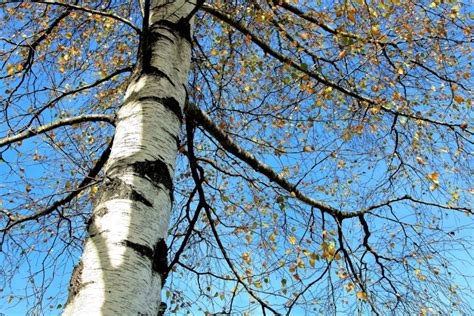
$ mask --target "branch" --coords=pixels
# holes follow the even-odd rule
[[[28,130],[16,135],[4,138],[0,140],[0,147],[1,147],[23,140],[52,130],[62,126],[66,126],[86,122],[107,122],[113,125],[115,120],[114,115],[102,114],[86,114],[70,118],[60,119],[56,121],[49,124],[43,125],[37,128],[29,128]]]
[[[47,39],[47,38],[53,31],[61,22],[63,20],[71,13],[69,9],[66,9],[63,13],[52,22],[47,28],[36,34],[43,33],[37,38],[36,38],[34,42],[27,46],[28,48],[28,53],[26,59],[22,64],[23,68],[21,78],[16,86],[12,90],[9,94],[7,105],[11,97],[20,87],[23,83],[25,79],[27,74],[32,68],[37,48],[41,43],[43,41]],[[12,75],[8,74],[6,77],[0,78],[2,79],[10,76],[15,75],[20,72],[16,72]]]
[[[187,229],[183,240],[179,248],[176,252],[174,258],[168,266],[168,273],[173,269],[174,265],[178,263],[181,255],[184,251],[190,238],[193,231],[196,223],[199,217],[200,212],[203,206],[201,202],[199,202],[195,210],[192,218],[189,224]],[[194,189],[192,192],[190,197],[186,205],[186,212],[189,214],[192,199],[197,189]],[[203,179],[200,179],[200,180],[202,184]]]
[[[402,201],[407,200],[420,204],[437,207],[443,209],[459,211],[474,215],[474,211],[470,208],[464,207],[457,207],[448,205],[444,205],[432,202],[420,200],[412,197],[408,195],[404,195],[406,196],[390,199],[381,203],[373,205],[365,209],[352,213],[352,215],[356,216],[360,216],[373,210],[381,207],[388,206],[393,203]]]
[[[402,42],[390,42],[382,41],[372,38],[365,38],[349,32],[340,30],[333,28],[322,22],[316,18],[302,11],[288,2],[284,1],[278,1],[277,5],[291,12],[301,18],[309,22],[313,23],[317,25],[324,30],[334,35],[354,39],[360,41],[364,43],[372,43],[378,45],[383,48],[386,46],[391,46],[395,48],[403,55],[405,55],[403,50],[397,46]],[[407,62],[414,64],[422,68],[432,74],[438,78],[447,82],[456,84],[467,91],[471,91],[460,83],[447,77],[440,75],[436,72],[423,64],[411,58],[406,58],[406,56],[403,56]],[[274,4],[275,4],[275,1],[269,1]]]
[[[35,118],[36,118],[45,110],[49,107],[53,105],[65,97],[69,95],[72,95],[99,85],[113,78],[114,77],[123,73],[130,72],[132,71],[132,67],[125,67],[114,72],[88,85],[82,86],[76,89],[65,92],[59,96],[47,103],[47,104],[36,111],[30,121],[29,124],[31,124]]]
[[[270,47],[267,43],[252,32],[239,22],[235,20],[230,16],[221,12],[214,7],[208,4],[204,4],[201,8],[218,19],[232,26],[246,36],[249,37],[252,42],[262,49],[262,51],[278,60],[284,64],[287,64],[297,70],[301,71],[317,81],[342,93],[369,105],[378,107],[382,110],[393,115],[397,115],[411,119],[418,120],[441,126],[452,127],[457,127],[465,130],[465,123],[449,123],[428,118],[412,114],[400,112],[392,108],[386,104],[381,104],[377,101],[366,96],[362,95],[355,91],[344,87],[316,72],[289,57],[282,54]]]
[[[272,48],[263,40],[253,33],[240,23],[228,15],[219,11],[209,4],[204,4],[203,9],[220,20],[230,25],[248,37],[266,53],[285,64],[287,64],[298,70],[307,74],[321,83],[362,101],[370,103],[371,100],[343,87],[328,79],[323,77],[321,74],[310,70],[308,68],[288,57],[279,53]]]
[[[113,139],[108,145],[93,168],[89,171],[88,175],[84,178],[74,191],[73,191],[65,197],[56,201],[50,206],[36,213],[27,216],[23,216],[11,221],[6,227],[0,230],[1,231],[5,232],[9,230],[13,227],[21,223],[32,220],[35,220],[39,218],[50,214],[57,210],[61,206],[72,201],[76,197],[92,182],[99,173],[107,161],[110,154],[111,148],[113,141]]]
[[[183,22],[189,22],[193,16],[197,13],[197,11],[201,9],[205,2],[205,0],[196,0],[196,3],[194,7],[190,13],[183,19]]]
[[[361,41],[365,43],[372,43],[384,46],[393,44],[389,42],[380,41],[372,38],[366,38],[359,36],[355,34],[333,28],[322,22],[316,18],[302,11],[288,2],[286,1],[268,1],[274,5],[279,6],[291,12],[301,18],[307,21],[315,24],[327,32],[332,34],[354,39]]]
[[[82,11],[111,18],[119,21],[129,26],[133,29],[139,34],[141,33],[141,29],[129,20],[127,19],[112,13],[109,13],[89,8],[77,5],[66,3],[54,1],[46,1],[34,0],[31,2],[49,5],[56,5],[63,6],[69,9],[74,10]]]
[[[280,314],[256,295],[256,294],[241,278],[238,272],[232,263],[231,259],[228,257],[226,249],[220,239],[211,214],[210,207],[207,203],[202,185],[202,176],[199,176],[197,171],[199,168],[194,154],[193,141],[194,134],[193,127],[193,123],[191,120],[186,122],[186,128],[188,140],[188,154],[192,176],[197,188],[199,196],[199,202],[203,207],[208,218],[212,233],[224,258],[224,259],[235,276],[237,280],[253,298],[260,303],[263,309],[267,308],[276,315]]]
[[[301,192],[292,184],[287,180],[279,175],[269,166],[261,162],[252,154],[244,150],[214,124],[212,119],[207,114],[203,112],[195,105],[188,102],[185,109],[188,116],[194,120],[215,138],[226,150],[246,163],[256,171],[266,176],[269,180],[274,182],[294,196],[303,202],[307,204],[315,207],[334,216],[344,216],[349,217],[351,214],[343,212],[321,202],[319,202],[307,196]]]
[[[334,217],[340,219],[358,217],[375,209],[397,202],[404,200],[410,200],[416,203],[446,209],[466,212],[473,215],[472,209],[468,208],[443,205],[427,201],[419,200],[407,195],[399,198],[390,199],[386,201],[355,212],[342,211],[324,203],[317,201],[298,190],[296,186],[289,182],[286,178],[281,176],[269,166],[261,162],[251,153],[243,149],[237,144],[226,134],[214,124],[212,119],[195,105],[187,101],[185,110],[188,116],[194,120],[215,138],[224,149],[246,163],[255,171],[266,176],[271,181],[275,182],[282,188],[288,192],[294,197],[306,204],[317,208],[322,211],[330,214]]]

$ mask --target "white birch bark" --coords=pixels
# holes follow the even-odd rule
[[[159,0],[153,2],[150,13],[149,34],[147,38],[147,46],[140,55],[142,64],[128,88],[123,106],[119,111],[114,141],[106,168],[106,179],[93,211],[88,237],[80,263],[76,268],[71,283],[68,302],[63,315],[157,315],[161,299],[161,292],[166,270],[166,240],[172,201],[172,181],[175,170],[175,162],[178,149],[178,135],[180,129],[191,57],[191,21],[183,22],[195,5],[183,0],[174,1]]]

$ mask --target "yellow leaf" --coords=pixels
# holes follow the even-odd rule
[[[97,194],[98,190],[98,187],[94,185],[94,186],[91,187],[91,192],[93,195]]]
[[[295,245],[296,243],[296,238],[294,236],[290,236],[288,239],[291,244]]]
[[[261,287],[262,289],[262,286],[260,282],[258,281],[254,283],[255,287],[260,289]]]
[[[316,267],[315,266],[315,262],[316,260],[312,258],[310,258],[309,263],[312,268]]]
[[[15,72],[15,66],[12,64],[7,64],[7,67],[6,65],[8,75],[13,75]]]
[[[353,283],[349,282],[351,283],[348,283],[345,287],[346,291],[349,292],[355,288],[353,287],[355,287]]]
[[[218,51],[217,49],[213,49],[212,51],[211,49],[211,55],[213,56],[217,56],[219,52]]]
[[[271,234],[269,237],[270,241],[274,242],[276,237],[274,234]]]
[[[415,269],[414,272],[418,279],[422,281],[425,281],[426,279],[426,278],[422,273],[421,275],[421,270],[419,269]]]
[[[417,156],[416,159],[417,162],[422,165],[426,164],[426,162],[421,156]]]
[[[356,297],[362,300],[366,300],[368,297],[367,293],[363,292],[357,292],[356,296],[358,296]]]
[[[373,115],[379,114],[377,113],[380,113],[380,108],[376,107],[372,107],[371,106],[370,111]]]

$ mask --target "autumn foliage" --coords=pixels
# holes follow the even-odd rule
[[[174,204],[168,246],[169,275],[162,295],[170,313],[226,312],[311,314],[332,311],[349,314],[359,311],[386,314],[473,313],[469,273],[472,243],[473,151],[472,107],[472,27],[469,23],[470,7],[461,1],[322,1],[214,1],[201,3],[195,17],[191,74],[174,187]],[[142,9],[137,1],[9,1],[1,4],[0,35],[0,174],[1,310],[17,304],[36,310],[62,309],[65,302],[69,277],[83,246],[92,207],[103,180],[103,170],[114,134],[115,116],[135,66],[142,29]]]

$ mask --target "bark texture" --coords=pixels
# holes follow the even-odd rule
[[[129,85],[123,105],[118,113],[114,141],[106,168],[106,179],[95,205],[89,228],[89,233],[79,267],[75,271],[71,283],[68,302],[63,315],[158,315],[161,298],[161,292],[167,271],[167,248],[165,243],[173,197],[173,179],[178,148],[178,139],[182,118],[191,54],[191,21],[188,17],[195,5],[184,1],[160,1],[152,2],[148,25],[144,26],[141,50],[137,68]]]

